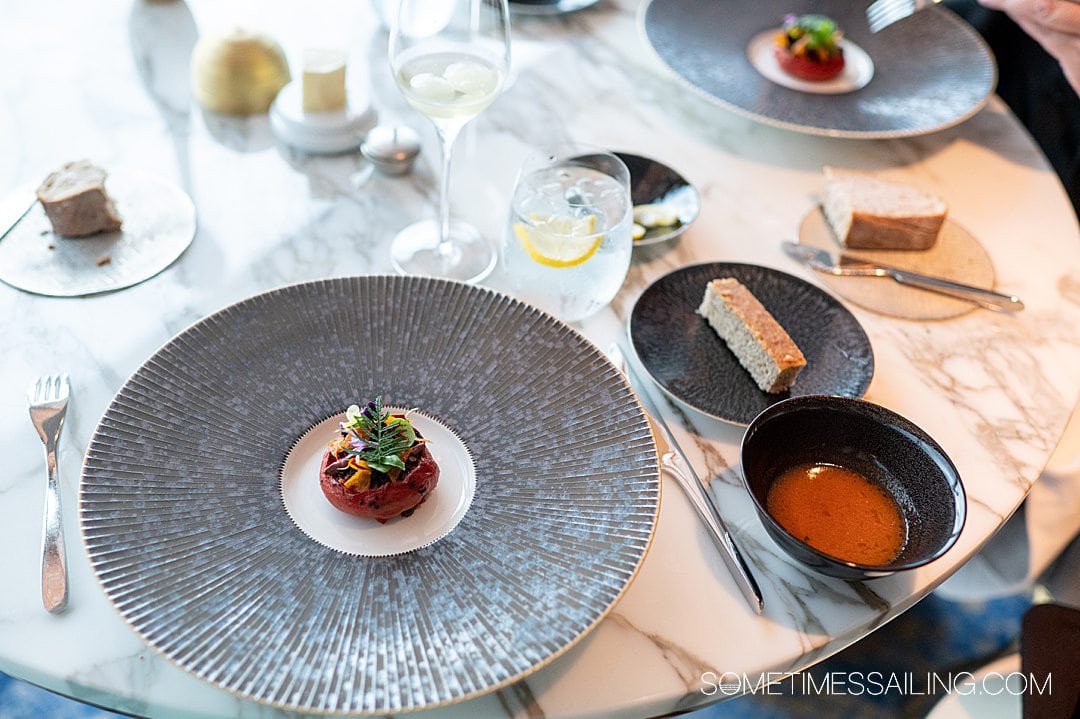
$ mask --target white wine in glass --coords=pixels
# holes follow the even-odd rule
[[[434,124],[442,149],[442,168],[437,222],[424,221],[408,226],[395,237],[391,246],[391,261],[401,273],[438,276],[470,282],[480,281],[495,267],[495,248],[471,225],[450,220],[449,195],[449,175],[453,145],[462,127],[493,102],[501,91],[509,69],[510,46],[507,0],[401,0],[397,17],[390,34],[389,57],[394,77],[406,100]]]

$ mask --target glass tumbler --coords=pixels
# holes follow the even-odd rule
[[[569,322],[578,322],[598,312],[613,299],[621,287],[629,267],[633,244],[631,236],[632,210],[628,169],[618,157],[602,149],[576,144],[556,147],[528,157],[520,169],[512,197],[509,225],[503,241],[502,263],[512,294]]]

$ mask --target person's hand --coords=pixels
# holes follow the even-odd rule
[[[1026,32],[1042,45],[1046,51],[1059,62],[1070,85],[1080,96],[1080,2],[1068,0],[978,0],[983,6],[1005,12]]]

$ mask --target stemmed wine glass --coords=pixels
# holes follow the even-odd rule
[[[470,282],[482,280],[494,267],[497,252],[472,225],[450,220],[449,195],[449,175],[453,145],[462,128],[497,98],[509,70],[510,42],[507,0],[402,0],[390,33],[388,54],[393,75],[407,102],[433,122],[441,145],[442,165],[437,222],[424,221],[408,226],[393,239],[390,257],[395,268],[402,273],[440,276]]]

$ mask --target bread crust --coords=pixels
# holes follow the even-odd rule
[[[851,223],[846,236],[840,239],[846,248],[855,249],[886,250],[904,249],[911,250],[927,250],[935,245],[945,218],[943,214],[937,215],[893,217],[871,214],[855,211],[852,215]]]

